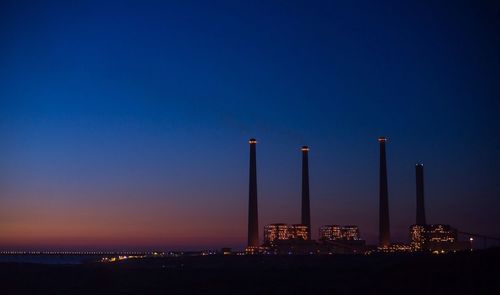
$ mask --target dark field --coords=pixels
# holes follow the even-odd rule
[[[0,264],[1,294],[385,294],[500,294],[500,249],[443,255],[400,255],[344,256],[269,256],[265,257],[253,256],[216,256],[169,258],[155,258],[108,264],[54,265],[5,263]]]

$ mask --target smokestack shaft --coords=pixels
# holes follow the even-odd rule
[[[308,157],[309,147],[302,147],[302,196],[301,219],[301,223],[308,227],[308,240],[311,240],[311,228],[310,207],[309,184],[309,174],[308,161]]]
[[[426,223],[425,211],[424,202],[424,176],[423,165],[421,164],[417,164],[416,167],[416,198],[417,196],[416,203],[416,224],[419,225],[425,225]]]
[[[256,142],[254,138],[249,141],[250,145],[250,159],[249,182],[249,201],[248,224],[248,246],[259,247],[258,226],[258,218],[257,195],[257,181],[256,158]]]
[[[386,161],[386,150],[385,146],[386,140],[385,138],[379,138],[380,148],[380,167],[379,200],[379,243],[382,247],[390,245],[390,228],[389,215],[388,192],[387,170]]]

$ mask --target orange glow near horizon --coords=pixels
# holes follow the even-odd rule
[[[119,203],[103,200],[99,206],[80,200],[70,202],[52,203],[36,203],[26,202],[20,199],[8,201],[0,210],[2,218],[2,225],[0,229],[0,249],[9,250],[16,250],[20,248],[38,248],[51,247],[55,245],[61,249],[79,249],[93,247],[129,249],[135,248],[176,247],[197,246],[201,247],[216,246],[229,246],[239,244],[245,239],[245,219],[238,217],[236,213],[228,212],[224,217],[217,213],[214,206],[191,207],[187,204],[177,203],[175,206],[164,202],[144,202],[125,200]],[[227,226],[226,220],[233,220],[232,226]]]

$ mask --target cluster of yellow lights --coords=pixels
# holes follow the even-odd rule
[[[455,240],[455,238],[450,236],[445,236],[443,237],[433,237],[428,240],[431,242],[449,242],[453,243]]]
[[[311,149],[307,146],[303,146],[301,149],[301,151],[308,151]]]
[[[284,240],[288,239],[288,226],[285,224],[269,224],[271,225],[266,225],[264,229],[264,237],[265,241],[271,242],[277,240]]]
[[[301,239],[306,240],[308,237],[308,233],[309,231],[307,226],[303,225],[293,225],[288,228],[289,234],[289,238],[294,239]]]
[[[103,257],[101,260],[101,262],[106,263],[111,263],[119,261],[127,260],[128,259],[134,259],[143,258],[147,257],[143,255],[137,256],[133,255],[128,256],[124,255],[119,255],[121,256],[109,257]]]
[[[293,225],[289,225],[281,223],[276,224],[272,224],[264,226],[264,240],[267,242],[272,242],[276,240],[301,239],[307,240],[309,230],[307,226],[300,224]]]
[[[254,139],[250,139],[249,142],[249,144],[255,144],[258,142]]]
[[[448,226],[439,224],[435,225],[430,225],[426,226],[418,225],[414,225],[410,227],[410,233],[411,245],[414,251],[429,250],[434,250],[438,249],[440,252],[443,248],[449,249],[453,244],[457,242],[457,235],[456,230]]]
[[[329,225],[320,227],[320,238],[328,240],[360,240],[359,227],[351,225],[347,226]]]
[[[382,252],[388,252],[392,253],[397,252],[412,252],[413,250],[411,246],[410,245],[402,244],[390,244],[392,245],[381,247],[379,247],[378,250]]]
[[[250,246],[245,248],[245,255],[252,255],[264,253],[269,250],[268,249],[267,247],[260,247]]]
[[[410,228],[410,230],[411,244],[412,248],[416,251],[422,250],[425,242],[425,227],[420,225],[415,225]]]
[[[427,233],[429,236],[429,241],[434,242],[447,242],[452,243],[456,241],[456,239],[454,231],[441,225],[437,225],[437,226],[430,229]]]

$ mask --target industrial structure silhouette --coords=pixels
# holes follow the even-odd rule
[[[320,236],[318,241],[312,240],[309,181],[309,153],[310,149],[307,145],[300,148],[302,154],[301,223],[289,225],[282,223],[269,224],[264,226],[264,241],[260,244],[257,198],[257,162],[256,147],[257,141],[254,137],[249,140],[250,150],[249,185],[248,230],[248,239],[246,253],[251,254],[262,253],[287,254],[362,253],[373,251],[395,252],[402,251],[422,251],[427,250],[442,253],[452,251],[468,250],[472,248],[472,238],[468,241],[459,241],[458,236],[461,232],[447,224],[427,224],[424,203],[424,183],[423,164],[419,163],[415,165],[416,193],[416,222],[409,229],[410,244],[396,243],[391,241],[388,188],[386,145],[388,141],[386,137],[379,137],[379,217],[378,221],[379,229],[379,241],[378,246],[367,246],[361,237],[359,227],[355,225],[322,225],[319,229]]]

